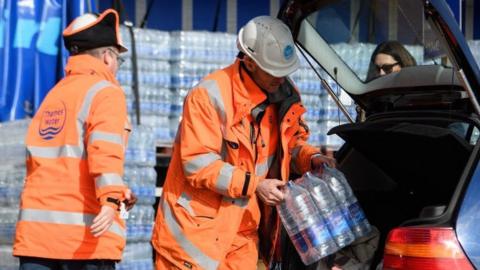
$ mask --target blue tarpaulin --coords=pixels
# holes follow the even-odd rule
[[[32,116],[39,106],[45,95],[59,79],[63,77],[63,70],[68,54],[64,47],[61,37],[61,32],[72,19],[81,14],[88,12],[90,8],[95,11],[94,1],[86,0],[0,0],[0,121],[8,121]]]

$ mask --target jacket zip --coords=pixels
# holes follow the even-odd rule
[[[256,164],[258,157],[258,152],[256,148],[256,144],[257,142],[258,136],[260,132],[259,131],[257,135],[255,135],[255,130],[254,123],[252,122],[250,122],[250,132],[251,142],[254,153],[254,164]]]

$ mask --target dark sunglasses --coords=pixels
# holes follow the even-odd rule
[[[380,73],[380,70],[382,70],[387,74],[388,74],[392,73],[393,69],[396,65],[399,65],[399,62],[397,62],[395,63],[389,64],[385,64],[381,66],[375,65],[377,73]]]

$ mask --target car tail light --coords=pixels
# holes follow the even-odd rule
[[[468,269],[475,269],[466,257],[457,240],[455,232],[452,228],[442,228],[404,227],[394,229],[389,234],[385,248],[383,269],[410,269],[437,270]]]

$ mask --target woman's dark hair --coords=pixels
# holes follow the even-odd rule
[[[400,42],[396,41],[385,41],[378,45],[372,54],[367,75],[367,82],[374,78],[379,77],[378,76],[375,64],[375,59],[378,54],[384,54],[392,56],[400,65],[402,67],[415,66],[416,62],[412,55],[410,54]]]

